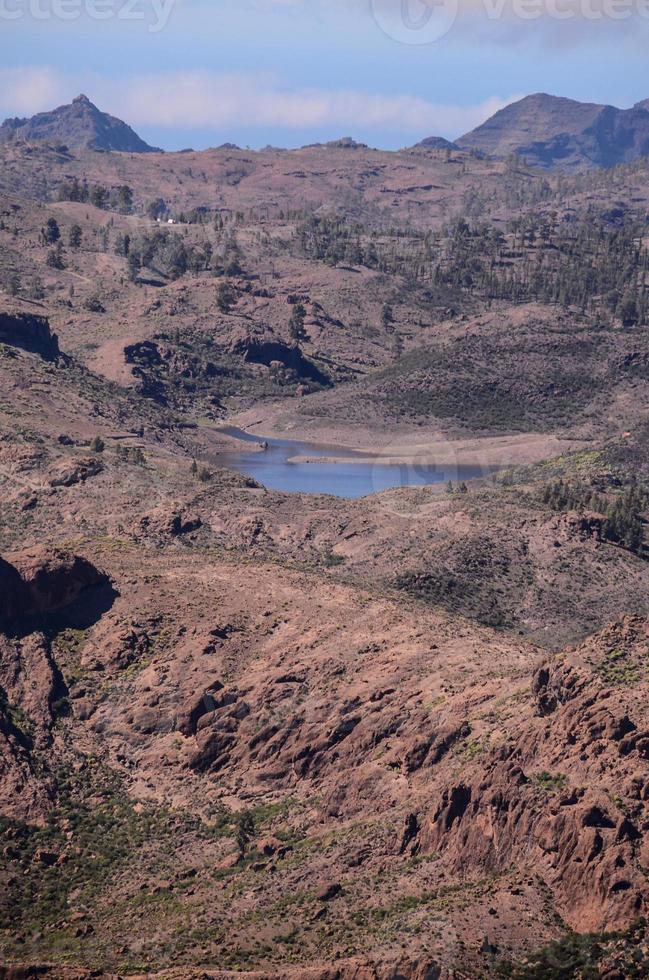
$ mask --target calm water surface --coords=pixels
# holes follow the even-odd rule
[[[414,463],[395,465],[377,464],[357,451],[288,440],[268,439],[233,428],[220,430],[257,446],[267,440],[268,448],[263,452],[256,451],[221,454],[218,458],[219,463],[252,478],[272,490],[313,494],[328,494],[349,499],[355,499],[389,489],[411,486],[423,486],[450,481],[466,481],[487,475],[483,466],[419,466]],[[307,456],[313,459],[335,456],[342,462],[290,462],[292,457]]]

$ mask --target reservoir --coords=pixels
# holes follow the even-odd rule
[[[254,450],[219,454],[218,463],[252,478],[269,489],[286,492],[313,494],[327,494],[349,499],[356,499],[393,488],[423,486],[441,483],[467,481],[488,475],[484,467],[478,466],[444,464],[439,466],[418,464],[415,460],[387,464],[376,462],[375,458],[358,451],[283,439],[268,439],[233,428],[223,428],[222,432],[255,446]],[[260,452],[259,445],[268,446]]]

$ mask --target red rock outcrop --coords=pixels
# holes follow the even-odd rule
[[[523,862],[535,868],[555,894],[566,921],[575,929],[591,931],[623,928],[649,908],[649,866],[649,733],[644,705],[636,703],[629,713],[629,695],[623,686],[608,687],[591,664],[597,656],[606,658],[607,637],[625,638],[630,658],[634,644],[646,652],[647,624],[641,620],[628,620],[592,641],[576,654],[541,666],[533,679],[534,711],[515,735],[480,759],[467,776],[443,790],[426,819],[418,843],[424,852],[440,851],[456,872],[502,871],[511,864]]]
[[[84,482],[103,471],[103,463],[96,457],[85,457],[80,459],[64,458],[58,461],[51,469],[49,473],[49,482],[51,487],[71,487]]]
[[[0,624],[5,624],[13,621],[23,615],[27,600],[27,592],[25,584],[16,568],[0,557]]]
[[[181,537],[199,530],[203,524],[201,518],[195,514],[188,514],[181,505],[162,505],[149,512],[138,521],[134,529],[134,533],[138,538],[144,536],[165,540],[171,538]]]
[[[17,571],[24,586],[23,594],[26,605],[19,613],[23,616],[42,615],[59,611],[75,602],[86,589],[108,585],[108,578],[84,558],[61,551],[54,551],[40,547],[9,556],[10,562]]]
[[[52,801],[52,786],[45,772],[37,772],[34,763],[34,750],[48,750],[51,743],[50,732],[53,715],[53,706],[61,689],[60,677],[51,656],[48,644],[41,634],[36,633],[19,642],[0,635],[0,813],[29,821],[39,820]]]
[[[79,600],[85,591],[107,585],[107,578],[85,559],[62,552],[35,549],[12,556],[11,562],[0,560],[1,624],[8,634],[0,633],[0,813],[33,822],[40,819],[51,803],[52,785],[47,773],[48,765],[34,766],[35,753],[49,753],[52,743],[52,725],[67,693],[64,681],[52,655],[49,640],[39,631],[31,631],[35,618],[64,610]]]

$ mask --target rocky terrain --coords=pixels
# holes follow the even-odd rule
[[[353,978],[628,977],[647,975],[649,676],[647,229],[646,163],[570,179],[436,145],[390,155],[348,143],[255,154],[230,148],[193,154],[107,153],[16,137],[0,148],[0,952],[2,977],[220,977]],[[325,446],[329,465],[354,447],[361,461],[444,467],[445,481],[357,498],[271,491],[227,466],[244,446],[263,455],[265,441],[279,435]],[[463,464],[475,466],[479,479],[457,478]]]

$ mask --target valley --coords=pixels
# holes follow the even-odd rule
[[[0,976],[85,980],[89,977],[225,978],[240,975],[326,980],[644,976],[647,972],[649,680],[649,356],[647,291],[649,192],[646,158],[591,173],[562,173],[450,146],[383,152],[344,140],[294,151],[221,149],[173,154],[74,145],[88,108],[75,103],[69,139],[20,127],[0,148]]]

